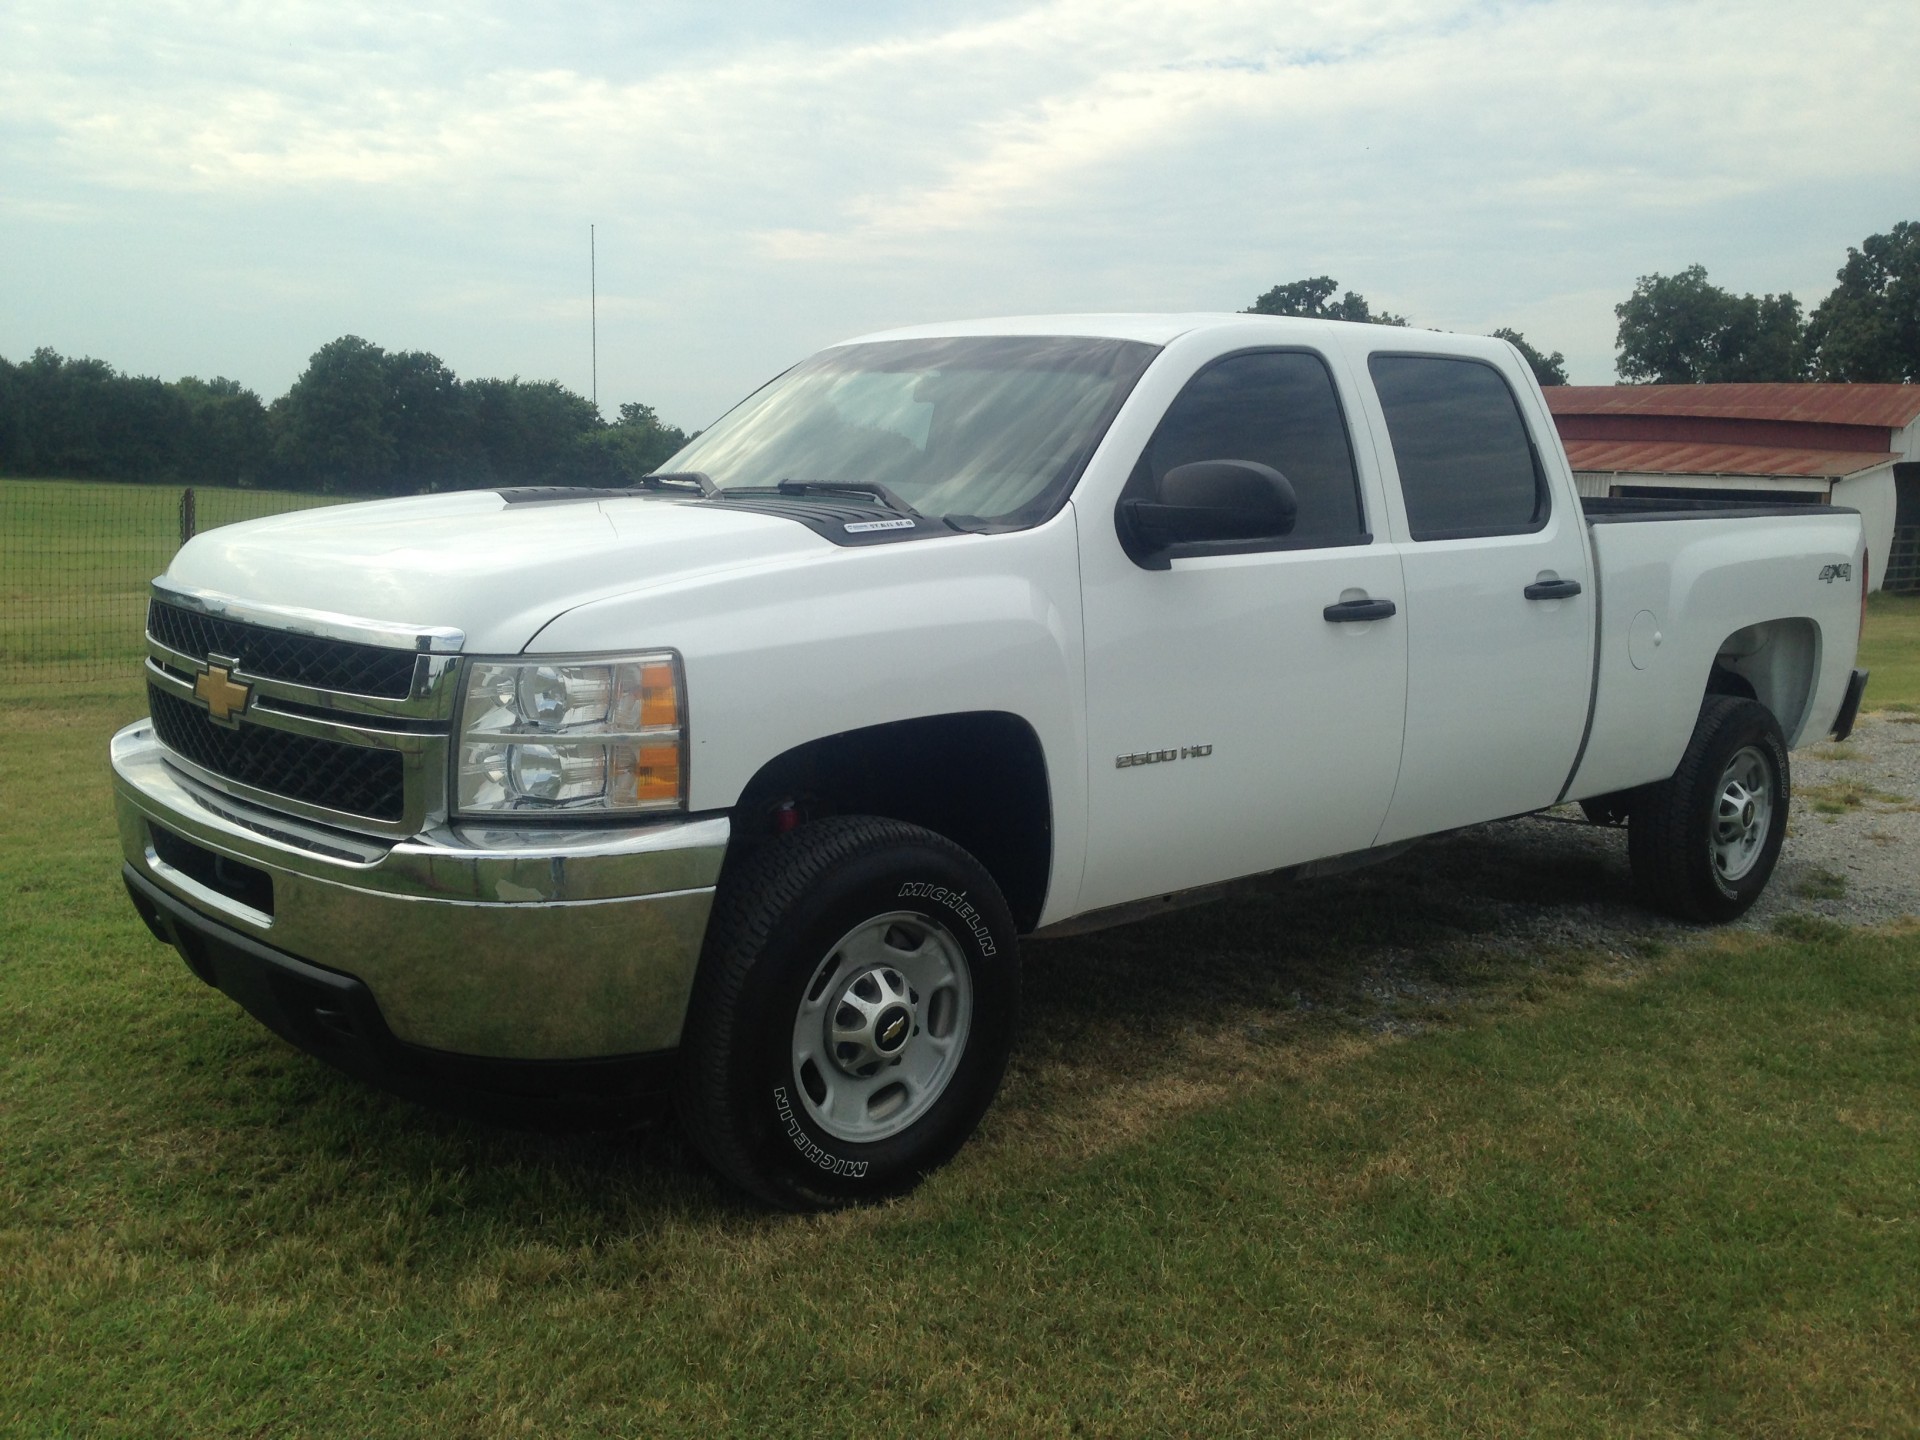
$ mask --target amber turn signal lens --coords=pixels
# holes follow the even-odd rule
[[[670,664],[647,664],[642,669],[642,690],[641,725],[646,728],[677,726],[679,722],[679,700],[674,667]]]
[[[641,747],[637,753],[635,776],[636,799],[640,804],[677,801],[681,791],[680,751],[677,745]]]

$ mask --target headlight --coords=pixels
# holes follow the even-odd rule
[[[508,811],[615,812],[674,810],[683,806],[686,768],[683,690],[679,658],[667,651],[628,656],[512,661],[475,660],[470,665],[460,713],[455,782],[456,810],[469,815]]]

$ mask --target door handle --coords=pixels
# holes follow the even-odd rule
[[[1565,579],[1559,579],[1548,581],[1537,581],[1526,586],[1523,592],[1526,599],[1533,600],[1544,600],[1569,598],[1582,593],[1582,586],[1577,580]]]
[[[1371,621],[1390,617],[1397,613],[1397,607],[1393,601],[1385,599],[1360,599],[1340,602],[1325,607],[1322,614],[1327,621],[1339,623]]]

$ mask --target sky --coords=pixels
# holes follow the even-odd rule
[[[1819,301],[1851,244],[1920,214],[1920,112],[1910,0],[1671,4],[1608,0],[1466,3],[1461,0],[1035,0],[502,4],[433,8],[357,0],[116,4],[10,0],[0,11],[0,354],[16,361],[43,344],[139,374],[227,376],[276,398],[322,343],[342,334],[437,354],[463,377],[519,375],[591,390],[597,308],[598,396],[605,413],[637,399],[684,428],[704,426],[742,395],[812,350],[867,331],[948,319],[1051,312],[1241,310],[1272,285],[1322,273],[1419,325],[1483,333],[1504,325],[1565,356],[1576,383],[1611,382],[1616,305],[1640,276],[1702,263],[1725,288]],[[590,307],[589,226],[595,237],[598,306]]]

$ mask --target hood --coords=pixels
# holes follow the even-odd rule
[[[551,619],[573,606],[707,574],[819,556],[836,548],[800,524],[773,516],[642,495],[510,503],[495,491],[475,491],[296,511],[207,531],[181,549],[166,573],[174,583],[263,605],[284,606],[412,626],[452,626],[464,632],[469,653],[517,653]]]

